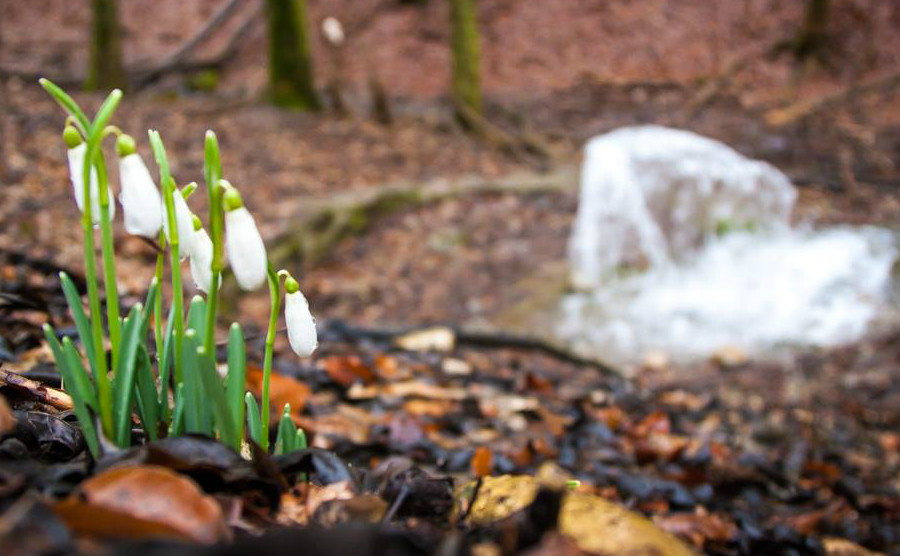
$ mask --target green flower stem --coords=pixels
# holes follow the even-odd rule
[[[162,282],[165,258],[165,250],[166,240],[164,232],[160,231],[158,241],[160,250],[157,256],[155,275],[158,284],[160,284],[160,290],[156,296],[154,302],[154,329],[156,352],[157,367],[160,378],[164,377],[163,368],[163,361],[164,339],[163,325]],[[160,408],[160,420],[168,423],[169,413],[168,403],[163,403]],[[160,399],[166,399],[168,386],[167,381],[161,380],[160,391],[165,395],[160,397]]]
[[[121,322],[118,298],[115,264],[115,254],[112,233],[112,224],[109,217],[109,202],[108,177],[102,152],[97,148],[93,164],[97,171],[99,198],[102,259],[108,323],[110,341],[112,346],[112,368],[116,368],[119,351]]]
[[[149,136],[152,149],[160,171],[160,179],[166,210],[167,225],[169,232],[169,248],[171,265],[173,298],[172,309],[174,345],[173,350],[173,364],[175,380],[175,384],[181,384],[183,380],[182,369],[182,358],[184,338],[184,331],[183,294],[181,276],[180,248],[173,196],[176,186],[175,181],[171,176],[164,146],[158,132],[151,130]]]
[[[165,200],[169,231],[170,257],[173,297],[173,316],[175,320],[173,328],[174,336],[173,359],[174,376],[176,385],[183,381],[182,367],[183,339],[185,334],[183,311],[183,290],[181,276],[180,245],[174,207],[173,193],[176,186],[174,181],[170,176],[165,187]]]
[[[206,334],[204,341],[204,349],[215,358],[215,335],[218,291],[224,266],[224,233],[222,203],[222,188],[219,183],[222,173],[218,143],[216,135],[211,131],[207,131],[205,139],[204,174],[208,193],[210,237],[213,247],[213,259],[211,263],[211,279],[210,290],[207,295]]]
[[[272,371],[273,352],[280,306],[280,280],[270,265],[268,271],[268,282],[270,293],[270,299],[271,309],[269,323],[265,343],[265,347],[261,402],[261,423],[264,431],[260,438],[262,449],[268,450],[269,441],[268,434],[270,405],[269,394],[270,379]]]
[[[91,162],[93,158],[96,145],[88,143],[85,153],[85,159],[83,165],[83,186],[84,210],[82,216],[82,226],[84,241],[85,276],[87,285],[92,337],[98,368],[94,369],[94,375],[97,389],[100,418],[104,434],[111,438],[114,434],[112,395],[103,341],[103,335],[95,252],[92,208],[90,185]]]

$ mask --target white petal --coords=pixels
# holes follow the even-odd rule
[[[179,242],[179,257],[183,260],[192,252],[195,233],[191,213],[180,191],[176,188],[173,194],[173,201],[175,213],[175,218]],[[163,221],[163,227],[167,240],[172,241],[169,235],[168,218],[164,216]],[[166,214],[164,207],[162,215]]]
[[[83,143],[67,151],[70,174],[70,179],[73,186],[73,191],[78,210],[84,212],[83,178],[83,165],[87,146]],[[99,192],[97,173],[95,168],[91,168],[90,178],[91,182],[92,220],[95,225],[99,225],[100,219]],[[111,189],[108,188],[108,195],[109,203],[108,207],[110,221],[114,218],[116,210],[114,199]]]
[[[128,233],[152,239],[156,238],[162,224],[162,202],[160,194],[149,172],[140,155],[134,153],[119,159],[119,165],[121,185],[120,200],[124,210],[124,226]]]
[[[226,252],[238,283],[242,289],[249,291],[257,288],[265,282],[267,273],[267,257],[264,243],[252,216],[245,206],[225,213],[226,237]]]
[[[302,357],[308,357],[314,352],[318,345],[315,321],[310,311],[307,300],[301,292],[286,294],[285,305],[285,319],[289,341],[292,349],[296,354]]]
[[[212,272],[211,267],[213,255],[213,244],[208,234],[205,229],[201,228],[195,232],[192,250],[190,256],[190,271],[197,288],[205,293],[209,292],[212,279]]]

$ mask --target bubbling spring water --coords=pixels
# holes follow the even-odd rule
[[[563,299],[556,333],[579,350],[619,361],[636,360],[651,352],[663,352],[674,358],[704,357],[724,347],[737,347],[749,353],[761,353],[776,347],[829,346],[857,340],[884,314],[891,287],[891,270],[898,253],[894,234],[886,229],[840,227],[822,230],[790,227],[789,219],[797,194],[785,175],[767,163],[750,160],[723,144],[686,131],[646,126],[621,129],[592,140],[586,147],[578,214],[570,241],[572,281],[580,291]]]

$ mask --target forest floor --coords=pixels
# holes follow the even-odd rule
[[[479,3],[484,33],[486,116],[519,143],[513,149],[474,138],[455,125],[446,99],[447,33],[442,2],[419,7],[372,1],[348,3],[311,1],[312,21],[334,14],[348,29],[346,84],[351,115],[288,113],[259,101],[265,82],[263,27],[247,5],[193,56],[213,58],[243,21],[253,22],[229,63],[218,64],[216,91],[197,91],[198,82],[177,72],[125,96],[116,124],[137,138],[146,161],[145,129],[160,129],[181,184],[201,177],[203,132],[213,128],[221,139],[226,176],[242,191],[272,249],[281,244],[309,203],[395,187],[544,180],[561,185],[553,190],[467,195],[380,211],[321,255],[290,261],[318,319],[384,328],[444,324],[479,329],[505,327],[542,302],[541,291],[565,287],[565,248],[576,206],[579,148],[587,138],[622,125],[650,123],[682,127],[722,140],[747,155],[772,162],[801,185],[797,219],[821,225],[839,223],[897,226],[900,213],[900,94],[885,87],[784,123],[779,113],[897,71],[900,43],[889,39],[900,25],[900,9],[886,2],[839,2],[827,64],[797,67],[788,56],[759,55],[790,33],[800,16],[799,7],[764,1],[718,3],[709,26],[709,2],[635,3],[488,1]],[[320,357],[308,365],[280,356],[277,369],[311,387],[291,386],[296,417],[318,445],[365,469],[400,455],[431,471],[472,476],[474,446],[490,448],[492,473],[535,474],[543,462],[554,461],[583,482],[582,489],[637,509],[697,548],[713,554],[840,554],[834,537],[900,555],[900,397],[896,332],[841,348],[800,353],[774,361],[712,361],[681,367],[636,369],[626,382],[525,350],[493,350],[462,344],[445,354],[421,354],[329,328]],[[39,73],[63,82],[78,80],[86,63],[87,9],[74,3],[4,2],[0,7],[0,71],[3,75],[0,264],[3,293],[21,297],[0,307],[3,369],[48,375],[39,326],[48,319],[63,327],[67,321],[54,273],[62,267],[80,275],[81,243],[60,134],[62,113],[32,79]],[[124,11],[126,62],[132,67],[151,67],[190,35],[221,3],[132,0]],[[74,447],[58,446],[33,431],[16,437],[34,457],[56,464],[32,475],[10,466],[3,507],[28,487],[66,495],[89,471],[78,468],[66,479],[51,470],[81,466]],[[150,247],[118,231],[120,289],[128,302],[142,297],[156,257]],[[229,310],[252,330],[264,327],[269,300],[259,293],[242,297]],[[391,99],[395,119],[389,127],[372,120],[366,81],[375,74]],[[284,507],[248,524],[246,512],[228,522],[235,531],[255,531],[286,519]],[[541,545],[517,547],[559,553],[582,550],[550,536]],[[50,410],[4,387],[18,412]],[[321,38],[315,44],[319,78],[327,80],[329,63]],[[80,92],[75,97],[93,110],[102,96]],[[232,487],[212,491],[222,499],[249,496]],[[469,531],[467,539],[503,537],[502,531]],[[3,442],[0,449],[11,460],[19,447]],[[22,525],[0,515],[3,532]],[[411,517],[434,518],[432,507]]]

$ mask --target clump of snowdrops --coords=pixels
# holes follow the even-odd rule
[[[284,270],[276,272],[268,262],[265,246],[254,220],[237,188],[223,178],[217,136],[211,131],[206,132],[204,149],[204,178],[208,210],[205,221],[191,211],[188,200],[199,189],[195,182],[180,188],[171,173],[164,144],[158,132],[150,129],[148,137],[158,170],[159,187],[136,149],[136,140],[109,123],[123,95],[119,90],[112,91],[91,120],[68,94],[45,78],[39,83],[68,113],[63,131],[75,201],[81,213],[88,312],[72,280],[63,273],[59,276],[76,328],[80,349],[70,337],[60,339],[48,323],[44,331],[92,455],[99,455],[102,438],[124,448],[132,442],[132,425],[135,408],[146,438],[195,433],[207,434],[240,451],[246,430],[250,438],[267,450],[269,442],[269,388],[274,344],[283,290],[285,297],[285,321],[291,348],[301,357],[309,357],[317,347],[316,325],[296,279]],[[227,373],[222,378],[216,358],[217,297],[228,262],[241,289],[252,291],[268,282],[271,310],[265,345],[261,405],[245,387],[246,349],[240,324],[232,324],[227,337]],[[116,212],[114,195],[108,177],[104,145],[113,140],[120,175],[119,194],[126,232],[156,241],[160,249],[144,303],[137,303],[123,316],[118,299],[112,228]],[[275,451],[282,453],[306,447],[304,432],[293,424],[287,405],[277,428]],[[203,296],[195,296],[184,310],[183,262],[189,262],[190,275]],[[164,310],[161,288],[165,279],[170,280],[172,304]],[[96,244],[99,228],[102,281],[98,274]]]

